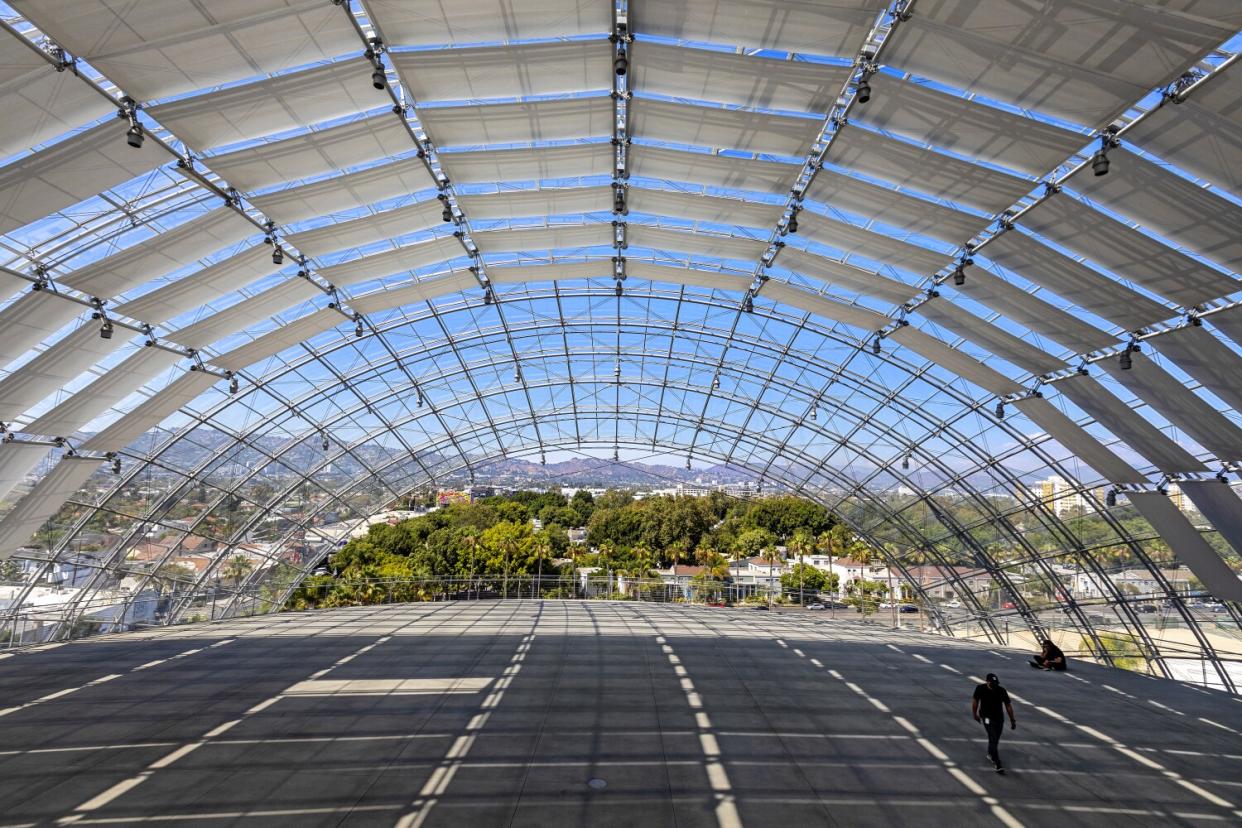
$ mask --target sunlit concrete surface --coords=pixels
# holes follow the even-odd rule
[[[574,826],[1043,825],[1223,825],[1242,821],[1242,702],[1228,695],[1086,664],[1065,675],[1030,670],[1018,653],[817,616],[643,604],[512,601],[388,606],[292,614],[83,641],[0,659],[0,825],[147,824],[302,826]],[[999,777],[984,761],[984,733],[968,715],[972,686],[988,671],[997,672],[1016,700],[1018,730],[1007,731],[1001,749],[1010,771]]]

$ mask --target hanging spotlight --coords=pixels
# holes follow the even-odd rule
[[[714,376],[712,385],[713,389],[718,390],[721,384],[719,375]]]
[[[613,459],[614,462],[619,462],[619,450],[616,448],[614,448]]]
[[[416,408],[422,408],[424,404],[424,399],[421,390],[416,390]]]
[[[1117,506],[1117,491],[1115,488],[1111,488],[1106,492],[1105,499],[1105,505],[1110,508]]]
[[[515,366],[513,376],[514,382],[522,382],[522,376],[520,366]]]
[[[955,266],[953,273],[953,282],[955,286],[959,287],[965,284],[966,278],[963,266],[960,262]]]
[[[791,213],[791,215],[787,227],[787,231],[791,234],[796,234],[798,230],[797,210]]]
[[[229,393],[234,395],[238,393],[239,389],[239,382],[236,376],[230,375],[229,380]]]
[[[628,60],[624,52],[619,52],[614,60],[614,71],[617,76],[625,76],[628,71]]]
[[[489,289],[485,288],[484,290],[483,299],[485,305],[491,305],[493,302],[493,297],[492,293]]]
[[[272,257],[273,264],[278,265],[283,264],[284,256],[282,248],[276,245],[273,250]]]
[[[613,211],[618,214],[622,214],[626,213],[627,209],[624,187],[620,185],[614,185],[614,204]]]
[[[1005,415],[1005,405],[1004,400],[998,400],[994,411],[995,415],[998,420],[1003,420]]]
[[[871,94],[871,88],[866,75],[864,75],[859,82],[857,86],[857,100],[859,104],[865,104],[870,100]]]
[[[616,297],[620,298],[623,294],[623,288],[620,282],[615,283],[615,293]]]
[[[1109,172],[1110,163],[1107,154],[1106,146],[1102,146],[1094,154],[1091,161],[1091,167],[1094,175],[1098,177],[1105,175]]]
[[[441,194],[436,197],[442,204],[442,211],[441,216],[443,221],[447,223],[453,221],[453,213],[447,195]]]
[[[121,473],[122,466],[120,458],[114,456],[111,463],[111,470],[113,474],[118,475]]]
[[[744,298],[742,304],[742,310],[746,313],[752,313],[754,309],[753,300],[752,296],[748,293]]]
[[[691,469],[691,458],[688,456],[685,463],[685,467],[688,471],[689,470]]]
[[[329,440],[325,433],[321,435],[321,447],[324,452],[329,451],[330,445]]]
[[[817,421],[818,417],[817,416],[817,407],[813,404],[810,410],[810,419],[813,421]]]
[[[902,460],[902,470],[909,470],[910,466],[910,455],[905,455]]]
[[[871,350],[874,355],[880,355],[882,352],[881,338],[877,336],[873,341],[872,344]]]
[[[109,319],[104,319],[100,329],[100,337],[103,339],[108,340],[112,338],[113,334],[113,324]]]
[[[382,62],[377,60],[376,66],[371,75],[373,85],[375,89],[382,90],[386,88],[387,84],[387,77],[384,71]]]
[[[143,127],[138,123],[134,121],[128,129],[126,135],[126,139],[129,146],[136,149],[143,147],[145,137]]]
[[[356,320],[354,332],[354,336],[359,339],[363,337],[364,333],[364,329],[363,324],[360,318]]]
[[[1131,352],[1134,348],[1133,344],[1128,344],[1124,350],[1119,354],[1119,366],[1121,370],[1130,370],[1132,367],[1132,361]]]

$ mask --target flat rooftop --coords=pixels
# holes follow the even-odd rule
[[[1223,825],[1242,821],[1242,698],[1084,663],[1064,675],[1028,669],[1021,653],[851,621],[792,614],[630,603],[514,600],[350,608],[273,616],[112,636],[0,656],[0,825],[145,824],[304,826],[688,826],[1047,825]],[[1009,770],[1001,777],[984,761],[984,730],[969,718],[972,686],[993,671],[1014,696],[1019,729],[1006,732],[1000,748]]]

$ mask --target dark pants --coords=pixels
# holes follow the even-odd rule
[[[1056,670],[1064,670],[1067,668],[1063,660],[1060,664],[1050,663],[1048,659],[1041,655],[1036,655],[1031,660],[1032,666]]]
[[[1002,766],[998,749],[999,741],[1004,730],[1004,721],[1003,717],[997,717],[990,719],[984,719],[984,723],[988,736],[988,742],[987,755],[998,769]]]

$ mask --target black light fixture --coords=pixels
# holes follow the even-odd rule
[[[878,336],[873,340],[871,350],[874,355],[880,355],[882,351],[881,338]]]
[[[113,456],[111,464],[111,469],[113,474],[118,475],[121,473],[122,466],[120,457]]]
[[[791,234],[796,234],[798,231],[797,211],[795,210],[791,215],[787,225],[787,231]]]
[[[100,337],[106,340],[111,339],[113,335],[113,324],[109,319],[104,319],[100,329]]]
[[[624,187],[620,185],[614,185],[614,204],[613,209],[614,213],[621,214],[626,213],[627,209]]]
[[[483,300],[485,305],[491,305],[493,302],[493,297],[491,291],[485,287],[483,295]]]
[[[995,415],[998,420],[1003,420],[1005,415],[1005,405],[1004,400],[998,400],[995,407],[994,412]]]
[[[387,77],[384,71],[382,61],[377,61],[371,76],[373,85],[375,89],[382,90],[386,88],[387,84]]]
[[[278,245],[276,245],[273,250],[272,257],[272,261],[274,265],[283,265],[284,256],[282,248]]]
[[[743,312],[748,313],[752,313],[754,309],[753,300],[752,296],[749,293],[743,298],[742,307]]]
[[[721,384],[719,375],[718,374],[714,376],[712,385],[713,389],[719,389]]]
[[[424,399],[420,389],[416,389],[416,408],[421,408],[424,404]]]
[[[902,460],[902,470],[909,470],[910,466],[910,455],[905,455]]]
[[[236,376],[230,375],[229,378],[229,393],[233,395],[237,394],[239,390],[239,382]]]
[[[363,322],[359,317],[356,321],[354,332],[355,338],[362,338],[364,331]]]
[[[328,451],[330,447],[329,439],[325,433],[321,433],[321,447],[324,452]]]
[[[137,149],[143,146],[145,135],[141,124],[134,121],[127,130],[126,137],[127,142],[130,147]]]
[[[1132,367],[1132,360],[1131,353],[1134,348],[1133,344],[1128,344],[1120,354],[1118,359],[1120,370],[1130,370]]]
[[[614,71],[617,76],[625,76],[628,71],[628,59],[624,52],[619,52],[614,59]]]
[[[1117,491],[1115,488],[1111,488],[1106,492],[1105,499],[1105,505],[1110,508],[1117,506]]]
[[[865,104],[871,99],[871,89],[866,74],[860,80],[857,86],[857,100],[859,104]]]
[[[623,285],[618,281],[615,285],[615,297],[620,298],[623,294]]]
[[[443,221],[447,223],[453,221],[453,214],[451,206],[446,195],[441,194],[436,197],[442,204],[442,211],[441,216]]]
[[[1116,145],[1111,133],[1107,132],[1101,136],[1101,143],[1100,147],[1093,155],[1091,161],[1091,166],[1093,174],[1097,177],[1105,175],[1109,172],[1110,163],[1107,154],[1109,149]]]

